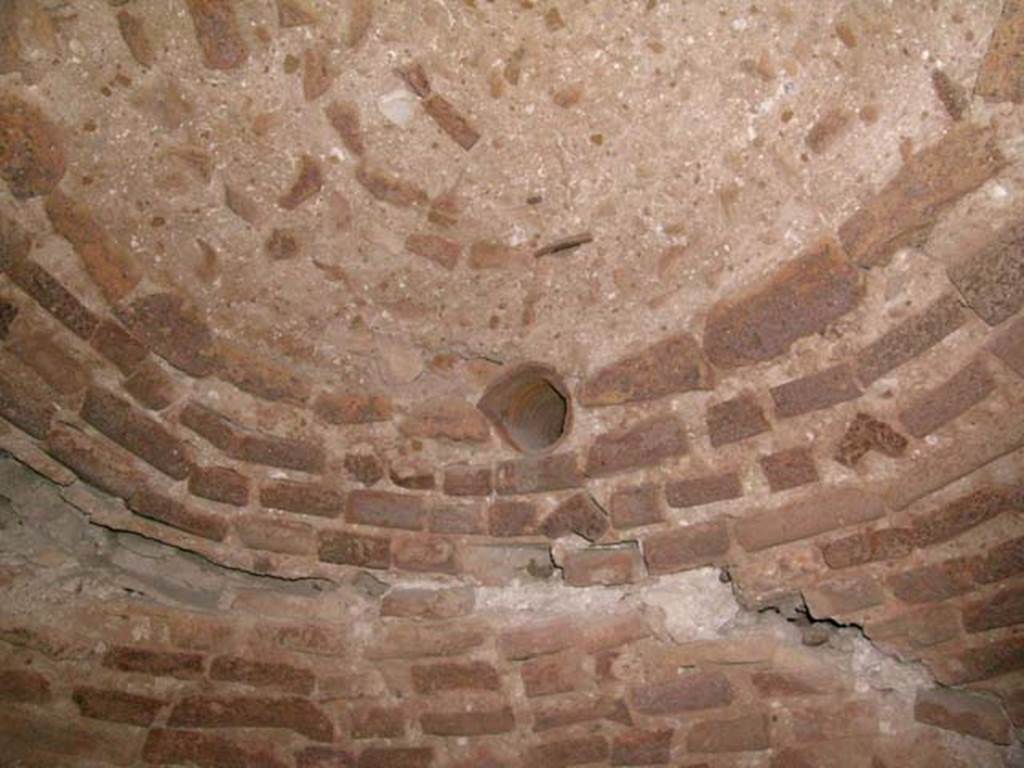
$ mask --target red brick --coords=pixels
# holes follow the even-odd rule
[[[937,602],[971,590],[973,583],[972,562],[965,557],[919,567],[902,573],[891,574],[888,578],[888,585],[895,596],[904,602],[911,603]]]
[[[121,300],[135,288],[141,278],[141,269],[129,252],[114,241],[100,224],[95,215],[85,204],[71,199],[57,189],[46,197],[45,206],[46,213],[56,233],[68,241],[85,267],[87,272],[109,302],[113,304]]]
[[[275,698],[250,696],[215,696],[195,695],[183,698],[174,707],[168,719],[168,725],[172,727],[213,728],[279,728],[292,730],[314,741],[328,742],[333,739],[334,731],[332,723],[320,709],[305,699],[290,697]]]
[[[11,280],[23,290],[48,312],[75,334],[84,340],[88,340],[96,329],[99,322],[93,313],[89,310],[58,281],[42,267],[25,257],[20,257],[16,254],[6,268],[7,273]],[[8,229],[0,232],[0,246],[11,247],[7,237],[17,236]],[[0,231],[10,225],[4,220],[0,220]]]
[[[835,687],[835,683],[822,674],[807,670],[766,669],[753,672],[750,677],[759,699],[771,699],[830,694]]]
[[[841,569],[883,560],[896,559],[907,555],[914,549],[914,537],[910,529],[898,528],[887,528],[858,533],[830,542],[822,548],[823,559],[830,568]]]
[[[312,555],[317,553],[318,547],[316,530],[310,525],[293,520],[265,516],[249,515],[236,517],[233,522],[236,534],[244,545],[253,549],[296,555]]]
[[[381,604],[381,616],[387,616],[435,620],[455,618],[467,615],[472,612],[475,602],[474,592],[469,588],[396,588],[390,590],[384,597]]]
[[[184,445],[157,421],[136,410],[128,403],[107,390],[90,386],[81,410],[82,418],[108,437],[172,478],[180,480],[188,476],[191,465],[189,456]]]
[[[204,65],[209,69],[226,70],[237,68],[245,62],[248,56],[247,46],[241,35],[236,17],[234,0],[185,0],[193,22],[196,38],[201,52]]]
[[[974,563],[974,575],[976,580],[982,583],[991,583],[1024,573],[1024,537],[1003,542],[991,548],[986,555]]]
[[[129,499],[144,482],[144,478],[127,454],[119,454],[115,448],[89,437],[76,429],[62,425],[55,425],[46,437],[46,448],[48,452],[71,469],[77,475],[91,485],[114,496],[124,499]]]
[[[719,753],[757,751],[767,749],[771,746],[768,717],[758,714],[726,720],[707,720],[694,723],[687,736],[686,745],[688,752],[705,753]]]
[[[563,564],[563,576],[566,583],[572,586],[619,585],[637,582],[643,578],[643,563],[639,548],[634,542],[619,545],[586,549],[568,553]]]
[[[854,467],[870,450],[876,450],[885,455],[894,458],[901,456],[905,453],[908,444],[908,440],[887,424],[865,413],[858,412],[849,426],[838,444],[834,458],[838,462],[848,467]]]
[[[865,626],[865,634],[875,642],[905,639],[915,648],[923,648],[951,640],[959,634],[961,621],[959,611],[947,603],[917,609],[888,618],[869,621]]]
[[[455,545],[451,540],[443,537],[422,535],[414,537],[402,537],[394,539],[392,543],[392,563],[395,567],[405,570],[418,572],[455,573],[458,569]]]
[[[259,501],[262,506],[301,514],[329,518],[337,518],[341,513],[345,504],[345,496],[343,492],[320,484],[281,480],[268,482],[261,487],[259,493]]]
[[[605,613],[599,616],[590,616],[579,634],[572,639],[576,642],[582,641],[583,647],[589,654],[637,641],[648,637],[651,633],[645,617],[640,611],[633,609],[624,609]]]
[[[171,376],[154,360],[147,360],[135,370],[133,374],[124,381],[123,385],[125,390],[138,402],[150,410],[163,410],[177,400],[181,393]]]
[[[570,692],[582,687],[587,679],[582,666],[582,656],[573,649],[558,654],[543,656],[526,661],[519,667],[526,697],[533,697]]]
[[[857,376],[861,384],[866,387],[886,374],[925,352],[962,326],[967,318],[955,294],[945,294],[934,301],[918,314],[908,317],[861,350],[857,357]]]
[[[635,354],[622,358],[591,375],[580,388],[578,399],[582,405],[590,407],[654,399],[677,393],[712,388],[712,374],[702,356],[697,342],[689,334],[681,334],[660,341]]]
[[[453,270],[462,254],[463,248],[462,244],[444,237],[428,234],[410,234],[405,240],[405,249],[411,253],[431,261],[449,271]]]
[[[829,408],[834,405],[856,399],[862,394],[854,378],[852,368],[844,363],[771,388],[770,392],[774,402],[776,418],[790,418],[810,412]]]
[[[900,419],[910,434],[916,437],[923,437],[956,418],[973,406],[985,399],[995,388],[995,381],[981,362],[974,362],[963,369],[941,385],[932,389],[899,414]]]
[[[972,693],[938,688],[918,691],[914,708],[914,717],[919,722],[1003,745],[1010,744],[1010,726],[1002,707],[998,702]]]
[[[6,94],[0,101],[0,145],[4,150],[0,157],[0,177],[6,181],[13,197],[20,200],[47,194],[55,190],[65,172],[65,161],[61,134],[52,121],[37,107],[11,94]]]
[[[644,540],[644,557],[650,574],[662,574],[691,569],[711,564],[723,558],[729,549],[729,538],[724,520],[718,519],[653,534]]]
[[[1004,512],[1024,512],[1024,485],[982,488],[926,513],[914,516],[912,523],[915,545],[923,547],[944,543]]]
[[[726,677],[719,672],[690,672],[668,681],[634,687],[631,692],[631,701],[634,710],[644,715],[668,715],[681,712],[701,710],[728,706],[735,698],[734,690]]]
[[[859,210],[839,227],[839,235],[845,250],[856,264],[865,267],[887,264],[898,249],[923,243],[943,210],[965,195],[979,187],[1006,164],[998,149],[992,129],[962,122],[950,130],[941,139],[913,154],[891,180]]]
[[[798,741],[821,741],[875,735],[879,729],[877,705],[874,701],[860,700],[853,700],[840,703],[820,702],[815,706],[791,710],[791,723],[794,739]]]
[[[157,698],[113,690],[108,690],[85,686],[77,686],[72,693],[72,698],[82,715],[89,718],[146,727],[151,725],[166,702]]]
[[[495,486],[498,494],[526,494],[553,491],[580,487],[583,483],[583,475],[577,454],[572,452],[519,459],[500,463],[497,468]]]
[[[8,344],[8,349],[38,375],[47,385],[60,394],[71,396],[81,391],[91,383],[91,375],[88,369],[62,345],[50,335],[42,332],[18,333]]]
[[[448,505],[430,511],[428,528],[431,532],[444,534],[467,535],[481,534],[486,533],[487,528],[483,510],[477,506],[454,506]]]
[[[991,351],[1020,376],[1024,378],[1024,317],[1012,322],[996,336],[990,347]]]
[[[391,461],[389,465],[389,478],[396,486],[409,490],[433,490],[435,486],[434,468],[423,462],[415,461],[404,461],[400,459]]]
[[[882,603],[885,598],[883,590],[877,580],[871,577],[847,577],[818,583],[812,587],[804,588],[803,593],[812,617],[825,618],[863,610]]]
[[[529,502],[506,500],[497,500],[487,509],[488,532],[491,536],[500,537],[509,537],[530,535],[534,533],[537,519],[537,509],[535,505]]]
[[[209,674],[211,680],[243,683],[250,686],[275,688],[294,693],[308,695],[312,692],[315,680],[313,673],[308,670],[288,664],[250,659],[236,656],[220,656],[213,659]]]
[[[353,739],[386,738],[398,738],[406,734],[406,721],[404,713],[400,708],[371,707],[366,709],[358,708],[352,710],[352,725],[351,734]]]
[[[356,490],[350,492],[346,512],[346,520],[351,523],[382,527],[412,530],[422,530],[424,526],[425,512],[422,497],[381,491]]]
[[[216,466],[195,466],[190,474],[188,484],[189,492],[196,496],[237,506],[246,506],[249,498],[249,481],[247,477],[228,467]]]
[[[963,621],[965,630],[969,633],[976,633],[1017,624],[1024,624],[1024,587],[1006,587],[983,598],[973,600],[963,607]]]
[[[405,436],[428,439],[442,439],[459,442],[485,443],[490,440],[490,424],[481,412],[463,399],[451,397],[440,397],[427,400],[415,406],[411,413],[401,422],[399,429]]]
[[[384,466],[378,457],[372,453],[346,453],[343,460],[343,465],[350,476],[365,486],[373,486],[384,477]]]
[[[139,339],[174,366],[194,377],[204,377],[214,372],[216,362],[213,335],[208,327],[180,297],[169,293],[156,293],[137,299],[129,305],[118,309],[118,315]]]
[[[569,766],[604,762],[609,756],[609,747],[606,737],[599,735],[589,735],[551,741],[529,748],[527,752],[527,761],[529,765],[543,766],[545,768],[565,768]]]
[[[487,496],[493,491],[492,470],[490,466],[453,465],[445,468],[444,473],[443,490],[447,495],[468,496]]]
[[[575,494],[559,504],[544,520],[539,529],[547,537],[554,539],[571,533],[575,533],[591,541],[599,540],[608,529],[609,525],[607,514],[588,493],[581,492]]]
[[[1024,308],[1024,219],[1005,228],[985,248],[964,257],[948,268],[947,274],[969,306],[986,322],[992,326],[998,325]]]
[[[260,356],[254,356],[247,351],[222,342],[218,347],[218,357],[217,372],[218,377],[234,385],[239,389],[260,398],[272,401],[283,401],[302,405],[311,395],[310,383],[295,373],[293,368],[276,364]]]
[[[500,677],[494,667],[486,662],[475,661],[463,663],[440,663],[428,665],[414,665],[411,669],[414,690],[421,694],[431,694],[444,691],[468,690],[492,691],[501,689]]]
[[[374,748],[363,749],[358,761],[358,768],[429,768],[433,765],[434,751],[432,747],[394,748]]]
[[[328,747],[310,746],[303,749],[296,754],[296,768],[356,768],[356,759],[353,753]]]
[[[98,325],[91,339],[92,346],[114,364],[125,374],[131,374],[134,370],[146,357],[148,352],[145,346],[118,324],[104,319]]]
[[[203,675],[203,657],[196,653],[161,651],[123,646],[114,646],[106,652],[102,661],[103,666],[124,671],[156,676],[167,676],[183,679],[196,679]]]
[[[246,462],[313,473],[323,472],[326,460],[325,450],[322,444],[299,439],[282,437],[258,433],[246,433],[239,436],[233,457]]]
[[[386,538],[356,534],[343,531],[320,531],[318,557],[323,562],[349,565],[368,568],[387,568],[391,565],[390,540]]]
[[[1017,635],[997,640],[988,640],[984,645],[965,649],[937,663],[934,659],[929,665],[938,682],[944,685],[961,685],[1003,675],[1024,668],[1024,636]]]
[[[427,712],[420,716],[420,723],[424,733],[442,736],[477,736],[506,733],[515,729],[515,719],[511,708],[506,707],[498,710],[480,710],[469,712]]]
[[[837,244],[826,241],[786,264],[766,279],[736,294],[719,301],[712,308],[707,319],[704,336],[704,352],[714,365],[730,368],[772,359],[785,353],[798,339],[825,331],[830,325],[858,305],[864,293],[860,272],[848,262]]]
[[[744,494],[738,472],[726,472],[718,474],[687,478],[668,482],[665,486],[665,496],[670,507],[677,508],[699,506],[716,502],[738,498]]]
[[[711,445],[715,448],[742,440],[771,430],[761,407],[751,393],[745,393],[735,398],[710,406],[706,414],[706,421]]]
[[[313,401],[313,410],[318,417],[329,424],[337,425],[360,424],[388,421],[392,418],[392,407],[390,399],[382,395],[347,392],[337,392],[333,393],[322,393]]]
[[[773,509],[755,513],[738,521],[735,526],[735,538],[748,551],[757,551],[781,544],[813,536],[843,527],[877,519],[885,513],[881,500],[854,487],[847,486],[828,489],[808,499],[795,502]]]
[[[819,476],[811,451],[806,448],[792,448],[759,457],[759,462],[766,477],[772,492],[778,492],[819,481]]]
[[[378,635],[376,643],[366,651],[368,657],[375,659],[411,659],[433,657],[447,657],[461,655],[480,647],[487,640],[487,635],[477,623],[451,621],[424,626],[413,623],[390,624]]]
[[[534,704],[533,711],[533,731],[538,732],[596,721],[617,722],[626,725],[633,725],[632,718],[623,700],[602,694],[593,694],[587,693],[548,698]]]
[[[616,529],[623,530],[641,526],[655,524],[663,521],[663,515],[660,500],[659,488],[653,484],[622,489],[612,493],[610,501],[610,512],[613,525]]]
[[[236,453],[236,447],[238,440],[238,427],[228,418],[209,407],[190,401],[185,406],[179,414],[179,419],[182,424],[198,434],[216,447],[230,455]]]
[[[572,647],[578,640],[579,628],[573,619],[563,616],[528,623],[505,630],[498,636],[498,647],[507,659],[519,660],[557,652]]]
[[[1024,7],[1018,1],[1012,0],[1003,4],[1002,14],[995,27],[977,77],[974,92],[988,101],[1010,101],[1018,104],[1024,102],[1024,76],[1019,65],[1024,51]]]
[[[193,763],[203,768],[286,768],[286,763],[267,750],[251,746],[243,746],[225,737],[193,731],[166,729],[150,730],[141,755],[145,763],[166,764],[182,764]]]
[[[0,700],[34,704],[43,704],[49,701],[51,697],[51,689],[49,681],[41,674],[28,669],[2,669],[0,673]]]
[[[586,470],[587,476],[598,477],[660,464],[667,460],[685,454],[688,449],[685,430],[681,421],[674,417],[662,415],[646,419],[638,423],[599,435],[588,452]]]
[[[4,364],[0,369],[0,415],[35,438],[43,439],[47,434],[56,411],[56,407],[51,401],[52,396],[47,396],[46,392],[39,389],[45,385],[32,386],[32,379],[20,375],[16,377],[9,363],[0,359]]]
[[[670,728],[652,731],[632,730],[621,733],[615,737],[612,746],[610,764],[614,766],[657,765],[669,764],[671,757],[671,744],[673,732]]]
[[[180,502],[145,488],[141,488],[128,499],[128,506],[132,511],[141,516],[212,541],[223,541],[227,534],[228,523],[224,520],[207,513],[192,509]]]

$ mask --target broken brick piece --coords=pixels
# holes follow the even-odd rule
[[[835,460],[845,466],[852,467],[871,450],[876,450],[892,458],[903,456],[908,444],[908,440],[887,424],[867,414],[858,412],[841,439],[836,451]]]

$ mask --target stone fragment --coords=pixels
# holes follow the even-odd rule
[[[967,95],[962,87],[957,83],[943,70],[936,69],[932,71],[931,78],[933,89],[938,99],[951,119],[956,122],[961,120],[965,112],[969,110],[970,105]]]
[[[313,46],[303,51],[302,64],[302,83],[304,99],[308,101],[314,101],[328,91],[333,81],[335,76],[331,69],[327,50],[321,46]]]
[[[371,167],[363,163],[356,168],[356,180],[370,195],[381,201],[397,207],[406,207],[423,206],[429,204],[429,198],[426,192],[412,183],[380,170]]]
[[[410,234],[405,240],[405,247],[409,252],[433,262],[450,272],[454,269],[464,249],[461,244],[447,238],[429,234]]]
[[[975,83],[975,93],[988,101],[1008,101],[1019,104],[1024,102],[1024,74],[1021,67],[1021,59],[1024,54],[1024,5],[1018,0],[1009,0],[1003,4],[1002,14],[995,27]]]
[[[303,154],[300,159],[296,178],[289,189],[278,200],[278,206],[290,212],[319,193],[323,185],[323,174],[319,161],[307,154]]]
[[[683,334],[660,341],[635,354],[623,358],[589,376],[579,391],[579,403],[591,407],[654,399],[668,395],[694,390],[711,389],[713,376],[702,357],[697,343],[691,336]]]
[[[236,16],[234,0],[186,0],[186,4],[192,19],[196,36],[202,55],[204,65],[209,69],[228,70],[241,66],[248,57],[248,48],[241,35]]]
[[[346,149],[355,157],[362,157],[365,153],[365,147],[358,108],[353,102],[336,100],[327,105],[324,109],[324,113],[329,123],[337,133]]]
[[[311,0],[275,0],[278,13],[278,23],[283,28],[290,28],[313,25],[317,23],[319,19]]]
[[[381,604],[381,615],[404,618],[430,620],[450,619],[465,616],[472,612],[475,602],[474,591],[468,587],[442,588],[394,587],[384,597]]]
[[[805,138],[805,144],[814,153],[821,154],[828,150],[850,126],[853,116],[843,108],[834,108],[827,111],[812,125]]]
[[[479,133],[461,113],[444,97],[435,93],[426,97],[423,102],[424,108],[427,113],[444,132],[463,149],[468,151],[476,144],[480,137]]]
[[[559,504],[544,520],[540,526],[540,531],[549,538],[554,539],[571,533],[575,533],[591,541],[597,541],[608,530],[609,524],[607,515],[590,494],[581,492],[575,494]]]
[[[132,57],[141,67],[151,67],[155,62],[155,55],[152,43],[146,29],[144,21],[138,15],[132,14],[129,10],[121,9],[116,16],[118,27],[122,37]]]
[[[869,267],[887,264],[897,250],[923,243],[931,231],[940,214],[959,199],[978,188],[1002,168],[1006,161],[996,144],[994,130],[964,122],[956,124],[941,139],[911,155],[893,178],[872,198],[839,227],[839,237],[847,254],[858,266]]]
[[[349,48],[354,49],[360,47],[366,39],[371,28],[374,12],[374,0],[352,0],[347,31],[347,43]]]
[[[1024,219],[1005,228],[985,247],[960,259],[947,269],[947,273],[966,303],[987,323],[992,326],[998,325],[1024,308]]]
[[[773,359],[787,352],[792,344],[803,337],[824,332],[829,326],[859,304],[864,292],[863,282],[858,270],[847,259],[837,244],[828,240],[784,265],[768,278],[715,304],[709,313],[704,332],[704,352],[713,364],[727,369]]]
[[[65,161],[61,137],[58,129],[38,108],[16,96],[8,94],[0,97],[0,177],[6,181],[13,196],[19,200],[41,195],[45,195],[56,189],[65,172]]]

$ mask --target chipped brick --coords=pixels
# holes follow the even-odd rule
[[[653,534],[644,540],[644,557],[650,574],[661,574],[690,569],[711,564],[721,559],[729,549],[729,539],[725,523],[720,519]]]
[[[1024,316],[1011,323],[997,335],[990,347],[991,351],[1020,376],[1024,378]]]
[[[694,672],[677,676],[674,680],[643,685],[634,687],[631,692],[632,707],[639,713],[647,715],[668,715],[681,712],[702,710],[727,706],[735,699],[734,690],[724,675],[719,672]]]
[[[323,185],[323,176],[319,161],[307,154],[303,154],[300,159],[296,178],[287,192],[278,199],[278,205],[282,208],[289,211],[293,210],[319,193]]]
[[[929,602],[937,602],[969,591],[973,585],[972,562],[966,558],[958,558],[937,563],[922,566],[900,573],[891,574],[887,580],[888,586],[895,596],[904,602],[914,604]]]
[[[91,375],[88,369],[61,344],[56,341],[53,335],[43,332],[34,332],[28,331],[17,334],[8,344],[8,349],[38,375],[50,388],[61,394],[71,396],[83,390],[91,381]]]
[[[132,57],[141,67],[151,67],[155,62],[155,55],[151,41],[142,18],[125,10],[120,10],[116,17],[120,33]]]
[[[643,576],[643,563],[639,548],[634,541],[614,546],[584,549],[567,553],[562,566],[564,579],[567,584],[578,587],[600,585],[611,586],[638,582]]]
[[[873,640],[883,642],[906,638],[914,648],[923,648],[942,643],[952,639],[960,633],[960,617],[959,610],[947,604],[939,604],[909,611],[890,618],[884,618],[867,622],[865,626],[865,634]]]
[[[534,504],[522,501],[502,500],[497,500],[487,509],[487,530],[489,535],[499,537],[508,537],[532,535],[535,531],[537,516],[537,509]]]
[[[343,465],[347,473],[353,478],[365,486],[373,486],[384,477],[384,468],[377,456],[371,453],[346,453],[343,460]]]
[[[413,233],[406,238],[405,247],[409,252],[433,262],[449,271],[454,269],[463,251],[463,246],[459,242],[435,235]]]
[[[960,122],[936,142],[910,156],[894,177],[866,204],[840,226],[839,236],[845,250],[856,264],[867,267],[887,264],[898,249],[923,243],[943,210],[979,187],[1005,165],[1005,160],[997,147],[993,130]]]
[[[293,368],[268,361],[261,356],[253,356],[243,349],[221,344],[218,350],[218,358],[217,375],[245,392],[270,401],[285,401],[302,405],[310,396],[311,390],[310,383],[295,373]]]
[[[189,492],[199,497],[237,506],[246,506],[249,498],[249,481],[247,477],[228,467],[216,466],[195,466],[190,474],[188,484]]]
[[[363,394],[352,392],[346,393],[322,393],[318,395],[313,404],[314,411],[319,418],[332,425],[364,424],[391,420],[392,408],[390,399],[382,395]]]
[[[819,481],[819,477],[812,453],[808,448],[798,447],[759,457],[759,463],[767,479],[772,493],[779,492]]]
[[[589,494],[580,492],[575,494],[559,504],[544,520],[540,526],[540,531],[546,536],[553,539],[571,533],[575,533],[591,541],[597,541],[608,529],[609,525],[606,513]]]
[[[706,505],[716,502],[738,498],[744,494],[738,472],[723,472],[725,473],[688,478],[667,482],[665,486],[665,495],[669,506],[675,508],[683,508]]]
[[[406,747],[396,748],[372,747],[362,751],[358,763],[358,768],[432,768],[434,757],[433,747]]]
[[[403,537],[394,540],[392,544],[392,561],[394,566],[403,570],[419,572],[454,573],[458,570],[455,546],[450,539],[434,536],[420,536],[418,537]]]
[[[168,718],[168,725],[172,727],[212,728],[235,727],[276,728],[288,729],[305,736],[313,741],[328,742],[333,739],[334,729],[330,720],[320,709],[307,700],[295,697],[219,696],[193,695],[183,698],[175,705]]]
[[[124,389],[138,402],[148,409],[157,411],[165,409],[179,398],[180,391],[171,376],[154,360],[150,359],[142,363],[123,383]]]
[[[583,476],[578,455],[573,452],[524,458],[503,462],[497,466],[495,485],[498,494],[528,494],[576,488],[583,484]]]
[[[375,659],[402,659],[436,657],[447,657],[461,655],[481,646],[486,640],[486,633],[477,624],[451,622],[421,627],[407,623],[388,625],[378,638],[378,642],[366,652],[369,657]]]
[[[1002,14],[996,25],[989,43],[989,47],[981,64],[975,84],[975,93],[990,101],[1009,101],[1019,104],[1024,102],[1024,73],[1020,67],[1021,58],[1024,53],[1024,6],[1017,0],[1011,0],[1003,4]]]
[[[1010,744],[1010,732],[1009,723],[1001,705],[995,701],[976,694],[939,688],[917,691],[914,709],[915,721],[1003,745]]]
[[[845,466],[851,467],[858,463],[869,451],[876,450],[889,457],[896,458],[904,454],[908,444],[908,440],[887,424],[867,414],[858,412],[840,440],[834,457],[836,461]]]
[[[1020,221],[1000,232],[992,242],[980,250],[961,259],[949,267],[947,274],[969,306],[987,323],[992,326],[998,325],[1024,308],[1024,221]]]
[[[40,439],[45,438],[57,408],[51,401],[52,395],[48,395],[42,383],[35,384],[38,380],[15,371],[11,363],[6,362],[0,369],[0,415],[32,436]]]
[[[490,440],[490,425],[482,413],[471,404],[459,398],[451,397],[440,397],[430,399],[418,404],[400,424],[399,429],[405,436],[429,439],[444,439],[459,442],[485,443]]]
[[[943,106],[946,112],[953,121],[960,121],[970,105],[964,89],[957,83],[943,70],[937,69],[932,71],[931,78],[933,89],[939,101]]]
[[[391,563],[390,540],[382,537],[362,535],[341,531],[320,531],[318,557],[323,562],[369,568],[389,568]]]
[[[622,358],[588,377],[581,387],[578,397],[580,404],[591,407],[654,399],[669,395],[688,391],[710,389],[712,385],[712,375],[701,354],[699,346],[692,336],[681,334],[658,342],[635,354]]]
[[[445,468],[443,487],[445,494],[459,496],[485,496],[490,494],[493,489],[491,466],[454,465]]]
[[[811,498],[752,514],[738,521],[735,527],[736,540],[748,551],[756,551],[781,544],[813,536],[843,527],[877,519],[884,514],[884,507],[880,498],[848,486],[827,489]]]
[[[335,77],[330,66],[328,50],[320,46],[314,46],[304,50],[302,58],[302,80],[303,96],[306,101],[314,101],[328,91]]]
[[[121,319],[149,347],[175,367],[194,377],[203,377],[212,373],[215,367],[214,346],[213,336],[208,326],[179,296],[169,293],[155,293],[140,298],[116,311]]]
[[[910,530],[902,528],[887,528],[855,534],[830,542],[822,548],[823,559],[830,568],[839,569],[885,560],[896,559],[907,555],[914,549],[914,535]]]
[[[660,464],[671,458],[685,454],[688,449],[684,426],[679,419],[668,416],[655,416],[632,425],[611,431],[598,436],[588,452],[586,470],[589,476],[598,477]]]
[[[824,582],[819,582],[815,586],[803,589],[803,593],[809,609],[813,617],[824,618],[859,611],[882,603],[885,599],[883,591],[878,581],[870,577],[847,577]]]
[[[344,146],[353,156],[362,157],[365,152],[360,115],[357,107],[353,102],[336,100],[327,105],[324,109],[324,113],[329,123],[341,139]]]
[[[5,95],[0,100],[0,175],[8,184],[12,195],[19,200],[50,193],[55,189],[65,173],[65,161],[61,137],[58,129],[43,112],[33,105],[13,95]]]
[[[119,325],[111,321],[103,320],[98,325],[91,339],[92,346],[114,364],[126,375],[130,375],[149,353],[144,345]]]
[[[241,35],[236,17],[234,0],[185,0],[193,22],[196,38],[201,51],[204,65],[209,69],[222,70],[234,69],[242,65],[248,57],[247,45]]]
[[[429,202],[429,197],[425,191],[411,183],[388,173],[370,167],[362,163],[356,170],[356,180],[368,193],[378,200],[399,207],[426,206]]]
[[[752,393],[748,392],[726,401],[710,406],[706,414],[706,421],[711,445],[716,448],[728,444],[746,439],[768,431],[770,427],[762,409]]]
[[[963,621],[965,630],[969,633],[977,633],[1024,623],[1024,588],[1005,586],[1004,588],[985,597],[976,599],[965,605],[963,611]]]
[[[726,720],[705,720],[694,723],[687,735],[686,744],[687,751],[701,753],[715,753],[748,752],[768,749],[771,745],[769,730],[769,717],[759,714],[754,714]]]
[[[344,508],[345,496],[343,492],[321,484],[282,480],[266,482],[260,489],[259,498],[261,506],[302,514],[331,518],[338,517]]]
[[[75,429],[64,425],[55,425],[46,436],[46,450],[68,467],[84,481],[97,488],[116,497],[127,499],[143,484],[144,479],[129,457],[120,455],[113,449]]]
[[[147,489],[143,488],[134,493],[128,501],[129,508],[138,515],[213,541],[223,541],[227,533],[227,522],[209,514],[188,508],[180,502]]]
[[[308,524],[293,520],[276,517],[249,515],[236,518],[233,522],[236,533],[243,544],[249,548],[292,555],[308,555],[315,554],[318,548],[316,530]]]
[[[767,279],[745,290],[717,302],[710,311],[704,335],[704,352],[712,363],[728,369],[772,359],[785,353],[794,342],[806,336],[823,332],[834,322],[858,305],[865,291],[858,270],[848,262],[836,243],[825,242],[783,266]]]
[[[480,134],[460,112],[444,97],[438,94],[431,94],[424,99],[423,104],[425,111],[448,136],[466,151],[470,150],[480,138]]]
[[[165,702],[157,698],[120,691],[103,689],[87,686],[76,686],[72,692],[72,698],[82,716],[106,721],[146,727],[152,724]]]
[[[659,489],[656,485],[647,485],[617,490],[612,493],[609,505],[612,523],[615,528],[621,530],[662,522],[663,518]]]
[[[775,415],[780,418],[790,418],[810,412],[829,408],[837,404],[858,398],[862,394],[854,379],[852,368],[843,363],[769,389],[775,405]]]
[[[574,691],[586,682],[586,676],[583,669],[581,655],[570,650],[559,654],[544,656],[529,660],[520,665],[520,672],[526,697],[534,697]]]
[[[203,673],[203,657],[196,653],[162,651],[124,646],[114,646],[103,655],[102,666],[123,671],[144,674],[157,677],[166,676],[189,680],[200,678]]]

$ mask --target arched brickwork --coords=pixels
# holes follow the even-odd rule
[[[565,287],[549,271],[593,249],[616,269],[608,231],[535,239],[503,238],[472,218],[487,210],[431,176],[371,130],[379,116],[346,92],[341,62],[373,69],[401,9],[363,0],[336,9],[287,0],[256,10],[228,0],[188,0],[177,12],[93,3],[69,19],[18,0],[0,27],[0,155],[0,447],[56,486],[55,495],[92,525],[198,556],[215,572],[281,588],[229,589],[207,608],[142,599],[62,596],[49,616],[25,596],[48,586],[34,562],[2,565],[0,583],[12,606],[0,612],[0,697],[12,702],[0,740],[22,764],[237,766],[812,765],[1017,764],[1024,663],[1024,252],[1022,246],[1020,3],[989,3],[973,34],[991,37],[956,84],[939,68],[930,76],[941,121],[872,184],[860,183],[844,208],[830,207],[782,258],[749,259],[708,294],[673,303],[648,286],[646,308],[612,334],[604,316],[590,328],[546,305]],[[175,219],[124,214],[90,192],[89,138],[33,78],[59,91],[30,53],[34,45],[77,57],[65,27],[117,37],[120,70],[103,89],[126,88],[145,122],[177,135],[159,154],[169,195],[203,200]],[[283,64],[298,72],[303,114],[323,116],[325,134],[298,133],[279,187],[245,182],[229,166],[232,141],[256,143],[287,118],[256,114],[247,135],[190,135],[193,106],[177,91],[186,72],[230,88],[279,56],[274,40],[304,47]],[[447,161],[500,149],[497,120],[436,57],[406,55],[391,68],[387,106],[426,118],[417,129]],[[515,451],[476,404],[512,368],[480,351],[494,346],[552,367],[572,404],[571,427],[551,450]],[[479,333],[578,335],[584,342],[415,344],[394,331],[407,322],[443,336],[457,321],[436,319],[390,283],[449,281],[452,304],[497,276],[531,275],[514,328],[496,310]],[[713,567],[744,610],[777,614],[804,631],[805,648],[784,631],[681,638],[658,596],[691,594]],[[813,643],[822,632],[921,666],[908,700],[862,684],[863,670],[828,664]],[[374,335],[358,311],[347,318],[340,352],[322,310],[295,315],[316,333],[273,332],[315,282],[343,288],[354,307],[383,312]],[[232,228],[260,246],[253,259],[284,282],[279,292],[225,269],[219,231]],[[808,128],[805,150],[820,156],[852,129],[847,107],[826,112]],[[854,13],[828,33],[836,57],[864,67],[856,34],[882,34]],[[347,272],[376,247],[404,266],[374,285]],[[525,48],[513,49],[490,78],[491,99],[518,85]],[[520,9],[551,35],[563,34],[569,9],[525,1]],[[481,25],[489,12],[468,1],[425,10]],[[665,251],[657,269],[665,277],[700,244]],[[555,107],[571,110],[587,90],[556,88]],[[743,77],[776,78],[766,52]],[[295,584],[330,590],[333,599],[288,595]],[[324,233],[353,252],[328,259]],[[727,185],[718,194],[728,217],[739,189]],[[148,229],[175,228],[158,246]],[[187,62],[170,47],[187,39]]]

